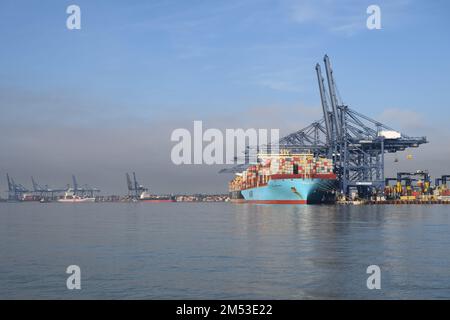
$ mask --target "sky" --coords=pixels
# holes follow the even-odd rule
[[[170,158],[172,131],[177,128],[193,129],[193,120],[202,120],[205,128],[279,128],[284,135],[297,130],[322,117],[314,66],[326,53],[330,56],[338,88],[344,102],[352,108],[412,136],[427,136],[430,143],[423,147],[397,155],[398,163],[388,156],[387,173],[406,170],[429,169],[433,177],[450,172],[449,124],[450,64],[448,1],[392,0],[387,1],[275,0],[173,0],[123,1],[89,0],[57,1],[1,0],[0,5],[0,191],[7,190],[6,173],[30,188],[30,175],[40,183],[60,187],[70,183],[71,174],[75,174],[80,183],[98,187],[106,194],[126,194],[125,172],[136,171],[140,182],[156,193],[226,192],[229,175],[217,174],[222,165],[174,165]],[[381,30],[370,30],[366,28],[367,6],[377,4],[381,10]],[[66,8],[74,3],[81,8],[81,30],[68,30]],[[413,154],[413,160],[407,160],[407,154]]]

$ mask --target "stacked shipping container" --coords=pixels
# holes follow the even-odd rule
[[[229,191],[236,191],[266,185],[273,175],[294,176],[298,178],[310,178],[322,175],[333,174],[333,164],[332,160],[324,158],[315,158],[313,154],[292,154],[286,152],[276,155],[271,154],[258,156],[260,161],[258,164],[249,166],[248,169],[236,176],[229,184]]]

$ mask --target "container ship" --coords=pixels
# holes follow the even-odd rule
[[[240,202],[262,204],[313,204],[332,203],[336,201],[337,178],[333,171],[333,160],[324,158],[316,157],[311,153],[293,154],[287,151],[284,151],[279,154],[258,154],[258,164],[249,166],[245,171],[236,174],[235,178],[229,183],[229,189],[231,201],[236,202]]]

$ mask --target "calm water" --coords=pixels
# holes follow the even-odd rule
[[[236,205],[224,203],[206,204],[175,203],[171,204],[48,204],[30,203],[14,204],[0,203],[0,298],[80,298],[245,299],[347,299],[351,298],[374,299],[450,298],[450,207],[446,206],[264,206]],[[382,269],[381,290],[368,290],[366,286],[366,267],[374,263]],[[82,290],[66,290],[66,267],[73,264],[80,265]]]

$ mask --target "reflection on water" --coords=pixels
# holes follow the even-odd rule
[[[281,206],[214,204],[85,204],[75,205],[31,204],[0,204],[0,298],[124,298],[299,299],[346,299],[350,298],[373,299],[450,298],[450,246],[449,209],[443,206]],[[65,284],[66,279],[65,268],[70,264],[80,265],[82,272],[82,291],[67,291]],[[381,267],[381,290],[368,290],[366,268],[373,263]]]

